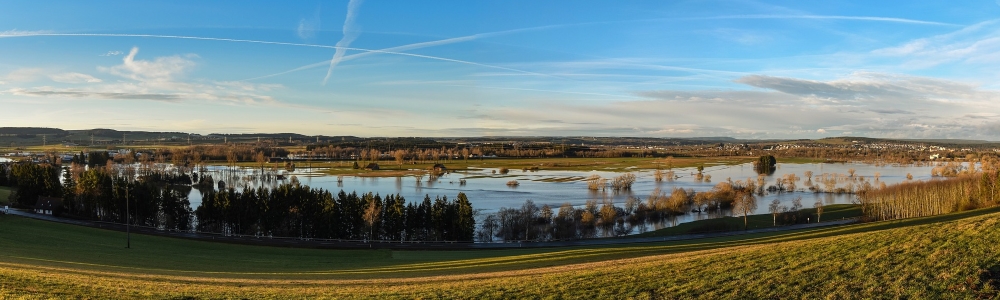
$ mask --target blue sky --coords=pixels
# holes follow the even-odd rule
[[[470,136],[493,135],[646,136],[657,137],[728,136],[743,138],[814,138],[843,135],[906,138],[970,138],[1000,141],[1000,1],[712,1],[355,1],[281,2],[265,1],[87,1],[0,3],[0,126],[33,126],[71,129],[104,128],[205,133],[296,132],[306,134],[376,136]]]

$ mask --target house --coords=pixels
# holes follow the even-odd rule
[[[363,169],[368,170],[379,170],[380,168],[378,164],[376,163],[370,163]]]
[[[34,207],[36,213],[41,214],[52,215],[56,215],[60,214],[62,210],[63,202],[61,198],[39,196],[37,202]]]

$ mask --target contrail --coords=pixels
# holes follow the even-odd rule
[[[806,15],[732,15],[727,16],[680,18],[660,18],[612,21],[602,21],[562,24],[525,28],[477,34],[466,36],[411,44],[381,49],[385,51],[403,51],[469,41],[494,36],[530,31],[566,27],[594,25],[624,23],[631,23],[665,21],[679,21],[725,19],[822,19],[868,21],[902,23],[926,25],[953,26],[962,26],[957,24],[899,18],[884,17],[852,16]],[[262,79],[286,74],[330,64],[331,68],[335,65],[347,60],[355,59],[374,54],[378,52],[364,52],[358,54],[343,56],[339,61],[326,60],[292,69],[287,71],[247,79],[243,81]]]
[[[343,36],[340,41],[337,42],[336,46],[341,47],[346,47],[357,38],[359,31],[355,27],[355,21],[357,14],[357,12],[364,0],[349,0],[347,13],[343,27]],[[332,73],[333,69],[342,59],[346,50],[343,48],[337,48],[333,57],[330,61],[330,64],[326,75],[323,80],[323,84],[325,85]]]
[[[97,33],[24,33],[26,34],[6,35],[0,35],[0,38],[14,38],[25,37],[48,36],[107,37],[132,37],[155,38],[197,40],[216,41],[278,45],[321,48],[332,49],[340,49],[405,56],[452,62],[504,70],[526,74],[550,77],[558,77],[552,75],[498,66],[454,59],[433,56],[391,51],[367,49],[363,48],[334,46],[310,44],[266,41],[223,38],[186,36],[166,35],[136,34],[119,34]]]
[[[902,23],[926,25],[951,26],[961,26],[963,25],[942,22],[928,21],[901,18],[885,17],[859,16],[847,16],[825,15],[733,15],[731,16],[701,17],[685,18],[681,19],[694,20],[731,19],[822,19],[843,20],[868,21]]]
[[[570,24],[566,25],[553,25],[516,29],[492,32],[476,34],[465,36],[404,45],[381,49],[378,51],[397,52],[463,42],[494,36],[530,31],[541,30],[553,28],[571,26],[577,24]],[[272,77],[318,67],[333,63],[333,60],[324,60],[311,64],[302,66],[289,70],[277,73],[246,79],[239,81],[248,81]],[[337,63],[360,58],[381,52],[370,51],[365,52],[343,56]]]

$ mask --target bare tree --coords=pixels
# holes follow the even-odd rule
[[[379,221],[381,209],[377,200],[371,199],[369,204],[364,213],[364,219],[365,223],[369,228],[369,239],[374,240],[375,236],[374,233]]]
[[[498,233],[499,223],[498,219],[495,215],[491,214],[485,217],[480,230],[477,234],[478,240],[482,242],[494,242],[493,237]]]
[[[393,155],[400,169],[406,155],[406,151],[404,150],[397,150],[393,152]]]
[[[773,221],[773,226],[776,226],[776,217],[780,212],[781,214],[781,208],[780,201],[777,199],[772,200],[772,201],[769,206],[769,211],[772,215]]]
[[[737,195],[733,204],[733,212],[744,216],[744,230],[748,230],[748,215],[754,211],[757,207],[756,199],[752,190],[742,190],[737,193]]]
[[[814,203],[814,207],[816,211],[817,217],[817,223],[821,222],[820,221],[821,216],[823,212],[823,204],[822,200],[818,200]]]

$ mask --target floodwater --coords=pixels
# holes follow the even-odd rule
[[[422,176],[419,183],[416,177],[364,177],[344,176],[340,183],[337,176],[323,175],[309,169],[299,169],[292,173],[302,184],[329,190],[334,193],[341,191],[362,193],[373,192],[381,195],[400,194],[409,202],[420,202],[427,194],[432,198],[443,195],[453,200],[459,192],[465,193],[481,215],[497,212],[501,207],[518,208],[527,200],[532,200],[537,206],[548,205],[555,211],[565,202],[580,208],[590,199],[596,199],[600,203],[605,199],[610,199],[618,206],[623,206],[627,197],[637,197],[643,201],[657,188],[669,195],[673,188],[689,189],[699,192],[711,190],[715,185],[728,179],[735,181],[757,180],[757,175],[750,163],[739,165],[705,166],[704,174],[711,175],[711,181],[699,181],[695,179],[696,168],[674,168],[675,175],[679,177],[672,181],[655,182],[652,170],[635,171],[636,180],[631,190],[624,192],[604,192],[588,190],[585,178],[595,174],[605,178],[613,178],[624,173],[598,170],[587,171],[532,171],[512,170],[506,175],[493,174],[496,169],[488,169],[447,173],[430,181],[428,176]],[[826,205],[851,203],[856,197],[852,194],[815,193],[807,189],[806,170],[813,173],[812,184],[822,189],[824,185],[815,178],[824,174],[840,174],[843,179],[851,169],[856,170],[853,181],[856,187],[862,178],[876,186],[881,182],[891,184],[905,181],[907,174],[912,174],[914,180],[930,180],[932,166],[895,165],[880,166],[858,163],[817,163],[812,164],[780,164],[774,173],[765,177],[766,185],[774,185],[777,179],[791,173],[800,178],[795,192],[770,193],[757,197],[757,208],[754,214],[766,214],[771,200],[778,199],[784,206],[791,207],[793,200],[800,197],[803,208],[811,208],[815,202],[821,201]],[[708,213],[690,212],[670,220],[668,226],[691,221],[730,215],[729,211]],[[193,209],[200,205],[201,197],[197,190],[193,190],[190,198]],[[507,181],[518,180],[519,186],[509,187]],[[836,187],[847,187],[848,183],[843,181]],[[876,173],[880,173],[877,183],[874,177]],[[465,178],[465,185],[459,182]]]

